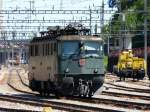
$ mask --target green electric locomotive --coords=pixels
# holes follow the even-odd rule
[[[104,61],[103,52],[103,43],[102,39],[96,36],[90,36],[89,33],[89,29],[72,27],[73,26],[68,25],[66,28],[62,29],[60,27],[52,28],[45,32],[41,32],[41,37],[36,37],[30,42],[29,55],[30,53],[29,62],[29,75],[30,87],[33,91],[37,91],[42,95],[47,95],[51,93],[58,95],[71,95],[71,96],[75,95],[87,97],[87,96],[91,97],[98,89],[102,87],[104,80],[104,68],[103,59]]]

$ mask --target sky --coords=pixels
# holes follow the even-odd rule
[[[19,9],[28,9],[30,6],[30,1],[32,2],[32,8],[35,7],[33,8],[40,9],[57,9],[55,10],[62,9],[88,9],[90,5],[90,7],[96,6],[100,6],[102,1],[102,0],[3,0],[4,4],[4,6],[3,4],[4,9],[9,9],[11,6],[12,8],[17,7]],[[107,0],[104,0],[105,1]]]
[[[37,10],[89,10],[89,8],[93,10],[96,9],[96,10],[101,8],[99,7],[102,6],[102,0],[3,0],[3,10],[30,10],[28,9]],[[59,14],[55,15],[51,14],[40,15],[36,14],[31,15],[27,14],[23,15],[18,14],[18,15],[11,14],[9,15],[2,15],[4,16],[3,19],[6,20],[74,20],[82,20],[86,19],[89,20],[90,16],[91,15],[79,14],[81,15],[73,14],[66,15]],[[28,30],[28,31],[37,32],[41,31],[46,30],[46,27],[43,26],[53,26],[57,25],[66,26],[67,23],[61,22],[63,23],[19,23],[15,22],[17,23],[3,23],[3,26],[7,26],[4,30],[9,32],[13,31],[18,32],[24,32]],[[96,15],[92,15],[92,20],[96,20],[94,19],[100,20],[100,17],[103,15],[98,14]],[[100,32],[99,26],[100,28],[100,23],[96,23],[92,23],[92,31],[94,34],[94,28],[95,24],[97,24],[98,28],[98,32]],[[108,20],[111,18],[111,14],[104,14],[104,20]],[[104,0],[104,8],[105,10],[109,10],[107,3],[107,0]],[[28,29],[23,26],[39,26],[39,27],[35,29],[35,28]],[[20,29],[13,27],[12,28],[10,27],[8,29],[8,26],[18,26],[23,27]],[[85,23],[84,25],[89,27],[89,23]]]

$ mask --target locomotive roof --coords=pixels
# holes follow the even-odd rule
[[[102,38],[96,36],[84,35],[79,36],[81,35],[64,35],[62,36],[61,36],[57,39],[60,40],[65,40],[63,41],[67,40],[65,41],[69,40],[67,41],[76,40],[84,40],[97,41],[102,41]]]
[[[37,42],[48,41],[52,41],[56,40],[56,36],[52,36],[46,35],[48,36],[40,37],[34,37],[31,42],[32,43]]]
[[[31,42],[32,43],[36,42],[49,41],[61,40],[64,41],[79,40],[83,40],[98,41],[102,41],[102,38],[95,36],[91,36],[85,35],[81,36],[77,35],[70,35],[56,36],[52,36],[46,35],[48,36],[40,37],[34,37]]]
[[[49,26],[48,31],[43,31],[39,33],[41,33],[41,37],[34,37],[31,42],[31,43],[34,42],[48,41],[61,40],[67,41],[74,40],[84,40],[97,41],[101,41],[103,40],[99,37],[95,36],[91,36],[89,35],[90,29],[88,29],[84,27],[80,24],[74,26],[70,24],[64,28],[58,27],[60,26],[50,27]]]

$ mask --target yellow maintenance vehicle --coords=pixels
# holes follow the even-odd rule
[[[118,74],[116,75],[120,77],[120,81],[123,77],[125,81],[125,78],[131,78],[139,80],[144,78],[145,74],[146,66],[145,60],[142,58],[134,57],[132,51],[133,50],[125,50],[121,51],[121,52],[119,56],[118,64],[114,66],[114,73]]]

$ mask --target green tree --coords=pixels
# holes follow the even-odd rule
[[[144,28],[144,0],[132,0],[132,2],[128,0],[118,0],[118,5],[117,3],[118,11],[112,16],[112,20],[108,23],[107,27],[109,27],[109,29],[111,24],[111,31],[112,34],[116,34],[120,33],[120,31],[123,27],[123,26],[131,33],[137,33],[134,31],[143,30]],[[123,24],[122,17],[122,13],[126,14],[125,15],[125,21]],[[150,16],[147,16],[148,22],[149,24],[150,20]],[[148,4],[147,2],[148,7],[150,7],[150,1],[148,0]],[[150,8],[148,8],[148,12],[150,12]],[[150,26],[148,23],[148,28],[150,28]],[[105,30],[103,30],[103,33],[105,33]],[[121,14],[120,12],[121,10]],[[104,27],[106,27],[105,25]]]

